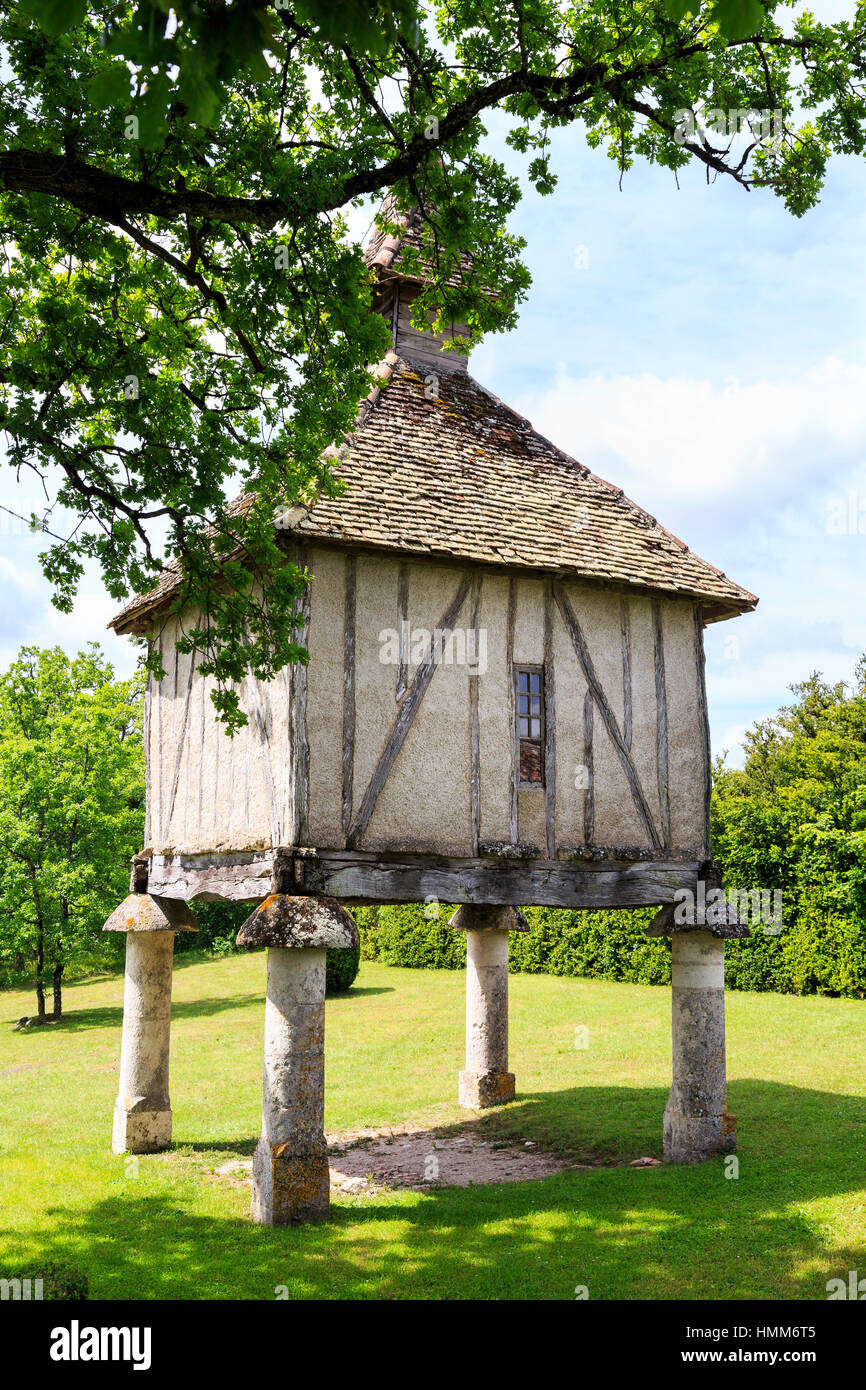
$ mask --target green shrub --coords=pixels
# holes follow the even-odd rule
[[[671,952],[669,939],[646,936],[644,928],[654,918],[657,908],[612,911],[581,911],[531,907],[523,909],[531,931],[510,935],[510,971],[590,978],[649,985],[669,985],[671,978]],[[751,937],[726,942],[726,985],[734,990],[862,995],[866,987],[866,944],[856,923],[827,909],[818,894],[806,895],[791,924],[775,935],[753,925]],[[465,935],[446,926],[454,907],[441,905],[436,915],[432,905],[404,904],[399,906],[356,909],[363,958],[408,968],[461,969],[465,963]]]
[[[241,949],[236,946],[236,936],[242,924],[254,909],[256,903],[238,902],[208,902],[194,901],[189,904],[198,925],[198,932],[178,932],[175,938],[175,951],[179,953],[192,950],[205,951],[217,956],[229,955]]]
[[[326,994],[331,995],[348,991],[358,974],[361,954],[360,946],[329,949],[326,954]]]
[[[616,912],[525,908],[524,913],[530,926],[529,933],[512,934],[510,941],[510,969],[515,972],[544,973],[561,976],[579,976],[645,984],[670,983],[670,948],[665,938],[648,938],[643,930],[658,910],[653,908]]]
[[[862,922],[853,916],[843,915],[837,910],[834,900],[836,895],[828,892],[825,884],[809,885],[802,893],[796,916],[782,943],[785,965],[793,990],[800,994],[814,993],[837,996],[862,997],[866,991],[866,935]]]

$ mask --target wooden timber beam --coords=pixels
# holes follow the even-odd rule
[[[672,904],[679,889],[695,890],[701,866],[698,860],[656,859],[636,861],[605,859],[597,862],[583,861],[455,858],[421,855],[382,855],[373,851],[286,849],[241,853],[163,856],[156,853],[150,861],[149,890],[152,894],[189,899],[251,901],[263,899],[281,882],[282,890],[305,894],[326,894],[350,903],[422,902],[433,897],[442,902],[597,909]]]

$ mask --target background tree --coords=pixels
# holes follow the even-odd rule
[[[143,688],[141,678],[117,682],[95,643],[71,660],[59,649],[24,648],[8,671],[0,677],[0,951],[7,959],[22,958],[35,974],[38,1019],[46,1020],[46,989],[51,983],[54,1019],[62,1013],[62,977],[67,966],[100,954],[100,933],[110,904],[128,892],[128,860],[141,846],[144,808],[144,771],[141,727]]]
[[[232,727],[240,717],[232,688],[250,665],[263,680],[301,654],[292,632],[301,576],[284,559],[272,526],[275,510],[336,486],[322,447],[345,436],[388,336],[384,322],[369,312],[371,282],[358,247],[347,241],[341,209],[391,189],[399,207],[422,206],[431,282],[415,313],[467,324],[472,337],[511,326],[528,284],[518,241],[503,228],[520,195],[519,183],[484,146],[486,112],[505,113],[512,148],[526,157],[526,178],[544,194],[554,190],[550,132],[577,121],[623,172],[640,156],[675,171],[692,161],[745,187],[769,187],[797,216],[816,203],[829,154],[863,152],[866,9],[858,4],[849,22],[823,26],[808,11],[792,18],[792,0],[488,0],[349,0],[337,6],[325,0],[107,0],[0,0],[0,242],[5,274],[0,299],[0,419],[12,468],[37,475],[48,501],[37,521],[52,534],[42,560],[61,608],[70,608],[85,560],[95,558],[114,597],[149,587],[158,571],[163,541],[184,575],[177,602],[200,614],[183,643],[217,679],[215,701]],[[472,250],[473,270],[458,283],[453,275],[461,247]]]
[[[778,937],[755,932],[752,941],[732,943],[746,986],[866,995],[866,656],[858,664],[853,685],[828,684],[816,673],[792,688],[796,701],[747,731],[745,769],[725,769],[720,759],[717,764],[712,808],[713,852],[724,868],[726,887],[778,889],[782,892],[784,929]]]

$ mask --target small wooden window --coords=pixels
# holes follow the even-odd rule
[[[526,785],[543,785],[543,755],[545,735],[544,686],[543,671],[541,667],[527,666],[515,668],[516,692],[516,711],[519,766],[519,783]]]

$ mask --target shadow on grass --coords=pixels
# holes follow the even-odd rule
[[[811,1090],[758,1079],[736,1079],[728,1085],[728,1108],[737,1119],[741,1168],[754,1160],[779,1162],[789,1174],[828,1172],[830,1180],[817,1191],[800,1193],[810,1197],[866,1187],[866,1097]],[[478,1120],[482,1136],[493,1141],[521,1139],[567,1155],[574,1161],[614,1163],[643,1156],[662,1158],[662,1121],[669,1090],[661,1087],[589,1087],[525,1094],[508,1106],[480,1112]],[[834,1185],[846,1172],[850,1180]]]
[[[336,1193],[330,1224],[272,1230],[255,1227],[245,1216],[247,1189],[213,1186],[218,1181],[202,1170],[197,1182],[218,1193],[220,1215],[191,1210],[188,1163],[171,1170],[171,1155],[141,1160],[160,1164],[160,1182],[179,1180],[177,1190],[136,1195],[134,1185],[85,1209],[63,1208],[59,1232],[46,1238],[39,1258],[72,1257],[89,1272],[93,1298],[273,1298],[277,1285],[287,1285],[292,1298],[574,1298],[577,1285],[587,1285],[591,1299],[749,1298],[826,1299],[826,1282],[856,1268],[866,1274],[866,1249],[832,1241],[821,1218],[804,1211],[803,1203],[863,1189],[866,1100],[749,1079],[735,1085],[743,1141],[738,1179],[728,1179],[723,1158],[697,1165],[569,1171],[536,1181],[351,1197]],[[661,1089],[634,1090],[612,1087],[532,1095],[508,1108],[524,1136],[562,1135],[572,1153],[590,1149],[593,1133],[619,1126],[624,1145],[641,1153],[649,1118],[658,1132],[665,1095]],[[201,1144],[201,1153],[251,1155],[256,1138]],[[178,1139],[179,1159],[191,1146]]]
[[[264,993],[238,994],[216,998],[172,1002],[172,1019],[214,1015],[253,1004],[259,1004],[264,1008]],[[78,1010],[72,1010],[50,1024],[52,1031],[74,1032],[103,1027],[120,1027],[123,1019],[123,1004]],[[22,1031],[21,1037],[34,1036],[43,1031],[40,1026]]]
[[[58,1020],[50,1019],[43,1025],[33,1024],[31,1028],[21,1031],[21,1037],[36,1036],[47,1031],[76,1032],[99,1027],[121,1027],[123,1017],[123,1004],[85,1009],[70,1009]],[[264,1009],[264,980],[261,993],[233,994],[215,998],[186,1001],[173,1000],[171,1010],[173,1020],[191,1017],[208,1016],[251,1005],[260,1005]],[[327,1001],[351,1001],[355,998],[394,993],[393,987],[370,986],[357,988],[327,997]],[[13,1026],[18,1018],[9,1016],[8,1023]]]
[[[199,1156],[223,1153],[235,1154],[242,1157],[252,1158],[258,1141],[258,1135],[233,1141],[225,1141],[209,1139],[205,1140],[179,1140],[173,1143],[169,1152],[176,1152],[187,1156],[190,1151]]]
[[[350,1002],[354,999],[364,996],[370,996],[394,993],[396,988],[392,986],[352,986],[349,990],[326,995],[328,1000],[345,1000]]]

